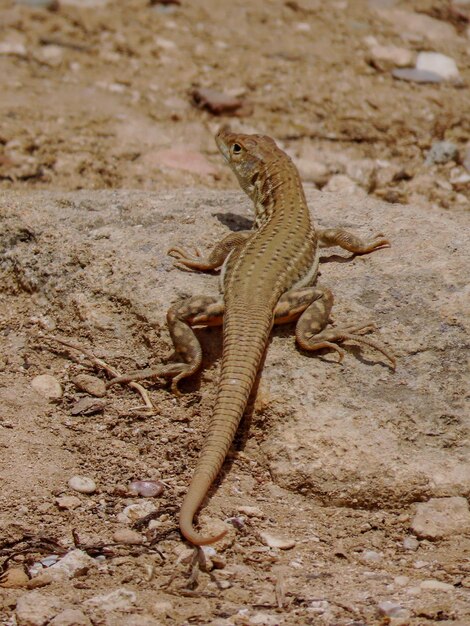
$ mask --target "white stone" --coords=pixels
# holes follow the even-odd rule
[[[85,494],[93,494],[96,490],[96,484],[94,480],[89,477],[75,475],[70,478],[68,482],[68,486],[75,491]]]
[[[433,72],[441,76],[447,80],[455,79],[459,77],[459,72],[455,60],[443,54],[432,52],[419,52],[416,62],[416,69]]]
[[[97,608],[104,612],[117,610],[122,611],[128,611],[136,604],[137,598],[136,593],[125,588],[119,588],[109,593],[101,595],[94,596],[84,602],[85,605]]]
[[[419,546],[419,542],[416,538],[412,536],[408,536],[403,539],[403,547],[405,550],[416,551]]]
[[[367,562],[372,563],[377,563],[381,561],[383,556],[381,553],[371,550],[364,550],[362,554],[362,559]]]
[[[27,55],[27,51],[25,47],[22,43],[16,42],[5,41],[0,43],[0,55],[8,55],[24,57]]]
[[[44,586],[54,581],[59,581],[72,579],[84,575],[92,568],[96,566],[94,559],[84,552],[78,549],[68,553],[56,563],[45,569],[39,570],[36,576],[31,580],[34,587]]]
[[[409,612],[405,609],[398,603],[393,601],[381,601],[377,606],[378,610],[380,614],[390,618],[393,617],[409,617]]]
[[[134,504],[129,505],[124,508],[122,512],[117,515],[117,520],[121,523],[128,524],[132,524],[138,520],[156,511],[157,511],[157,507],[151,502],[145,499],[144,501]]]
[[[278,536],[276,536],[266,532],[261,532],[260,537],[264,544],[270,547],[286,550],[292,548],[296,545],[294,540]]]
[[[62,388],[59,382],[56,378],[52,376],[47,374],[42,374],[44,375],[39,375],[33,378],[31,382],[32,387],[39,393],[43,396],[52,399],[57,399],[62,397]]]

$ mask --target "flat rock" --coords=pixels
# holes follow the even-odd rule
[[[49,626],[91,626],[92,624],[90,620],[83,612],[78,609],[66,609],[58,614],[49,622]]]
[[[136,604],[137,596],[135,592],[125,588],[118,588],[107,594],[93,596],[84,602],[86,606],[98,609],[104,612],[113,611],[128,611]]]
[[[64,608],[62,602],[58,597],[44,594],[34,591],[32,591],[18,598],[16,609],[16,618],[18,626],[44,626]]]
[[[86,374],[79,374],[74,377],[72,381],[79,389],[97,397],[102,397],[106,395],[106,386],[103,380],[95,376],[90,375]]]
[[[427,502],[416,504],[416,512],[412,521],[411,528],[414,533],[419,537],[434,540],[442,538],[447,536],[466,533],[470,530],[470,512],[468,502],[464,497],[450,497],[448,498],[432,498]]]
[[[456,33],[454,29],[450,24],[440,20],[435,19],[423,13],[417,13],[397,8],[378,9],[379,14],[385,19],[393,24],[397,32],[403,36],[409,33],[415,34],[432,41],[437,41],[449,39],[455,39]]]
[[[397,355],[397,370],[392,372],[380,354],[368,347],[345,342],[346,355],[341,367],[330,352],[308,355],[299,351],[287,329],[274,329],[260,381],[268,396],[277,400],[270,405],[272,414],[259,449],[274,481],[280,486],[329,505],[395,508],[417,501],[470,494],[469,411],[461,391],[468,387],[467,344],[470,331],[470,300],[468,296],[468,268],[470,264],[470,239],[467,210],[389,204],[369,197],[354,197],[347,191],[322,193],[307,185],[305,193],[319,227],[343,226],[365,237],[384,231],[392,246],[355,259],[340,249],[323,250],[320,283],[329,286],[335,295],[334,318],[337,326],[375,321],[380,329],[376,334]],[[250,201],[241,193],[191,189],[159,193],[117,191],[30,193],[0,192],[2,212],[21,222],[28,215],[27,227],[38,233],[35,241],[22,243],[21,255],[10,249],[11,282],[27,270],[52,307],[48,312],[61,326],[63,314],[87,328],[87,322],[77,318],[77,298],[80,294],[119,324],[103,331],[119,355],[129,348],[144,349],[143,342],[131,332],[137,319],[161,329],[162,336],[166,336],[165,317],[169,305],[186,294],[217,294],[219,284],[213,275],[178,271],[165,253],[172,245],[199,246],[204,251],[234,228],[246,229],[251,218]],[[84,270],[72,255],[77,246],[88,250],[93,262]],[[206,332],[205,340],[218,346],[219,334]],[[115,317],[115,302],[126,303],[120,310],[121,321]],[[131,524],[137,519],[125,516],[120,523]],[[42,314],[31,302],[31,315]],[[31,490],[37,489],[36,479],[32,477]],[[103,272],[103,267],[113,267],[113,273]],[[59,291],[61,305],[54,306]],[[141,510],[137,518],[151,512]]]
[[[32,387],[39,393],[45,397],[51,399],[59,399],[62,395],[62,388],[59,381],[54,377],[47,374],[42,374],[44,375],[39,375],[33,378],[31,382]]]

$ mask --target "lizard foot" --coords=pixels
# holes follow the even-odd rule
[[[131,372],[121,376],[117,376],[111,379],[107,384],[107,388],[117,384],[128,384],[129,382],[133,382],[157,378],[172,378],[171,387],[172,392],[176,395],[180,395],[177,385],[181,379],[190,375],[193,373],[193,369],[190,365],[183,363],[176,363],[156,368],[148,368]]]
[[[396,360],[392,353],[378,340],[363,336],[377,329],[375,323],[369,323],[358,326],[350,326],[343,328],[330,328],[322,331],[322,332],[311,337],[307,347],[308,350],[315,350],[323,348],[330,348],[336,351],[339,355],[338,362],[342,362],[344,355],[344,351],[337,344],[349,340],[368,345],[383,354],[390,362],[394,370],[396,366]]]

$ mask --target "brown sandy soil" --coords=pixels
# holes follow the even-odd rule
[[[0,581],[0,623],[13,626],[201,624],[232,625],[320,624],[344,626],[449,624],[467,626],[470,622],[470,529],[466,512],[457,509],[470,494],[468,378],[468,212],[470,39],[468,33],[469,4],[443,1],[229,2],[206,1],[176,4],[64,0],[48,10],[0,0],[0,392],[0,560],[6,573]],[[173,244],[207,247],[230,229],[244,228],[250,218],[248,201],[231,192],[236,183],[216,152],[212,135],[221,122],[239,129],[269,133],[293,156],[309,186],[309,201],[321,226],[338,224],[366,235],[383,229],[392,239],[393,247],[350,262],[331,253],[320,278],[336,293],[335,320],[375,320],[400,361],[395,375],[373,350],[348,347],[346,367],[338,368],[327,353],[310,358],[294,349],[291,327],[274,333],[255,402],[201,520],[212,526],[231,518],[229,537],[198,561],[176,532],[175,517],[201,445],[215,395],[220,354],[220,330],[200,331],[206,361],[201,375],[182,384],[183,396],[174,398],[164,385],[145,383],[157,410],[146,416],[138,395],[126,386],[98,398],[77,388],[74,377],[85,372],[106,381],[106,374],[77,351],[44,339],[47,332],[76,342],[121,371],[155,365],[171,356],[164,311],[180,296],[216,292],[215,276],[179,272],[164,253]],[[369,38],[412,52],[435,51],[455,59],[461,76],[439,84],[417,84],[392,78],[393,63],[379,59]],[[212,87],[246,102],[239,116],[216,116],[191,104],[191,90]],[[440,533],[417,531],[416,506],[436,497],[448,513]],[[71,575],[54,579],[45,557],[70,553],[74,547],[93,558]],[[154,498],[139,498],[128,490],[135,479],[163,480],[163,494]],[[442,139],[454,143],[457,152],[443,163],[425,164],[431,146]],[[46,373],[61,385],[59,398],[44,397],[31,382]],[[94,479],[97,488],[90,494],[75,492],[67,484],[74,474]],[[137,521],[122,518],[125,506],[141,503]],[[285,550],[271,546],[262,532],[286,539]],[[396,10],[434,20],[416,23]]]

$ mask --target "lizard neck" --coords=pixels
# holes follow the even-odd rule
[[[296,168],[290,159],[283,155],[284,159],[276,159],[271,161],[260,170],[256,179],[251,196],[254,203],[255,215],[255,227],[259,229],[264,228],[275,218],[287,218],[288,222],[295,219],[295,213],[306,210],[306,202],[302,186]]]

